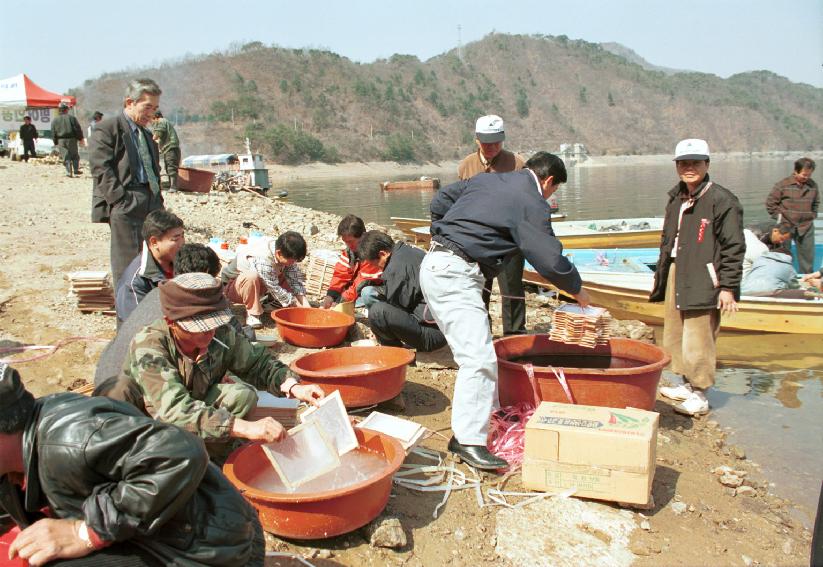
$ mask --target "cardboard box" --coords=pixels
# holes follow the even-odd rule
[[[642,506],[649,503],[656,462],[656,444],[659,413],[635,409],[624,409],[542,402],[527,424],[525,432],[525,450],[522,472],[524,487],[534,490],[556,492],[576,487],[575,496],[635,504]]]

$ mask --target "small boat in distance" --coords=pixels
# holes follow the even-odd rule
[[[381,189],[385,191],[390,190],[437,190],[440,186],[440,181],[438,178],[422,177],[420,179],[408,181],[385,181],[380,183]]]

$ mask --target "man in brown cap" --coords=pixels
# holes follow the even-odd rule
[[[164,318],[156,321],[135,335],[120,378],[134,380],[142,392],[146,410],[158,420],[174,424],[211,441],[224,441],[234,437],[271,442],[281,440],[285,435],[285,430],[279,422],[269,417],[253,422],[242,419],[257,403],[256,389],[266,390],[275,395],[292,397],[315,405],[325,395],[317,385],[302,385],[288,367],[270,355],[264,346],[252,343],[229,324],[232,313],[219,280],[206,273],[188,273],[160,283],[160,300]],[[227,377],[228,371],[239,380]]]
[[[143,416],[131,405],[102,397],[91,398],[71,393],[60,393],[36,399],[24,387],[17,371],[0,363],[0,504],[21,530],[9,548],[9,557],[26,559],[30,565],[67,565],[59,559],[86,558],[77,565],[92,566],[231,565],[264,565],[265,542],[257,514],[214,464],[210,463],[202,440],[180,429]]]

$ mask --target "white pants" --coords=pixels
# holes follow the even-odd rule
[[[458,442],[468,445],[486,445],[490,415],[499,405],[497,387],[498,373],[496,356],[488,323],[488,314],[482,299],[482,291],[485,279],[476,263],[469,263],[445,249],[438,247],[425,256],[420,269],[420,284],[428,306],[438,326],[445,336],[458,367],[452,406],[452,430]]]

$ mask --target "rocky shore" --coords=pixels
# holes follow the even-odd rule
[[[574,499],[563,501],[551,499],[512,510],[478,501],[473,491],[455,491],[435,519],[432,513],[444,494],[416,492],[396,485],[386,512],[392,526],[380,532],[402,534],[403,538],[374,538],[375,529],[315,542],[296,542],[267,537],[270,551],[297,554],[315,565],[462,565],[587,564],[596,556],[602,565],[808,565],[810,534],[790,513],[791,501],[775,496],[756,464],[747,459],[745,447],[727,445],[729,430],[710,416],[695,421],[673,413],[668,403],[658,400],[655,410],[661,412],[653,509],[641,511]],[[64,275],[73,270],[108,270],[108,227],[89,223],[91,177],[65,178],[59,165],[22,164],[0,159],[0,189],[6,212],[0,223],[0,346],[49,345],[73,337],[82,337],[40,360],[18,365],[26,383],[37,396],[70,389],[89,381],[104,342],[115,334],[114,319],[101,315],[84,315],[78,312]],[[189,242],[205,242],[214,235],[231,242],[255,229],[273,235],[288,229],[303,232],[311,248],[339,249],[335,230],[340,217],[245,193],[197,195],[169,194],[166,205],[185,220]],[[403,413],[436,432],[423,446],[445,453],[455,372],[450,356],[420,357],[417,367],[409,370]],[[532,290],[528,298],[528,328],[546,331],[555,302]],[[651,329],[638,322],[621,322],[619,334],[647,342],[653,339]],[[333,175],[331,168],[272,169],[273,176]],[[539,528],[551,520],[563,515],[567,532],[551,538]],[[483,490],[497,486],[500,477],[484,477]],[[296,356],[294,349],[275,348],[285,358]],[[521,490],[515,475],[504,488]],[[394,166],[368,166],[378,175]],[[621,525],[619,533],[603,526]]]

